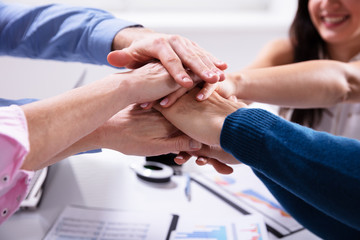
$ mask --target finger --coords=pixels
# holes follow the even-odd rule
[[[189,89],[185,88],[181,88],[176,91],[170,94],[163,99],[160,103],[161,106],[164,107],[169,107],[176,102],[176,100],[185,94]]]
[[[206,165],[208,162],[208,158],[206,157],[198,157],[196,160],[196,164],[200,166]]]
[[[227,99],[233,102],[237,102],[238,100],[236,96],[232,95]]]
[[[172,47],[167,43],[162,42],[161,41],[161,46],[157,46],[158,56],[159,59],[163,65],[169,73],[174,79],[177,83],[186,88],[193,86],[193,81],[184,69],[182,61],[174,51]]]
[[[174,161],[178,164],[181,165],[187,162],[192,156],[190,155],[185,152],[181,152],[175,157]]]
[[[164,149],[167,149],[167,152],[171,152],[194,151],[201,149],[202,145],[201,143],[183,134],[182,135],[173,137],[171,138],[167,138],[162,140]]]
[[[228,66],[227,67],[227,63],[224,63],[226,62],[220,60],[214,56],[212,54],[208,53],[208,56],[216,67],[221,70],[226,70]],[[199,48],[202,48],[196,43],[191,41],[193,45]]]
[[[124,50],[118,50],[110,52],[107,56],[107,60],[109,63],[110,64],[116,67],[126,67],[131,64],[132,61],[133,63],[133,59],[129,53],[128,53]]]
[[[202,89],[199,92],[196,96],[196,99],[199,101],[203,101],[210,97],[213,92],[217,89],[218,85],[217,83],[213,84],[206,83]]]
[[[219,81],[220,77],[217,71],[220,71],[210,60],[205,52],[199,48],[195,47],[189,40],[188,43],[185,39],[176,36],[172,36],[170,43],[172,47],[183,63],[187,67],[197,75],[201,77],[205,81],[210,83],[214,83]]]
[[[148,102],[140,104],[140,107],[143,109],[151,109],[156,103],[156,101],[152,101],[154,102]]]
[[[227,64],[224,62],[219,60],[211,54],[203,49],[194,42],[190,41],[193,46],[200,51],[204,53],[207,57],[208,61],[207,66],[212,69],[212,71],[216,73],[219,77],[219,81],[221,81],[225,80],[225,72],[224,74],[223,70],[227,69]]]
[[[208,161],[208,163],[212,165],[217,172],[223,174],[231,174],[233,172],[233,168],[215,159],[209,158]]]
[[[223,71],[227,69],[228,67],[227,63],[224,62],[219,60],[211,55],[213,63],[214,63],[216,67]],[[224,78],[225,80],[225,77]]]

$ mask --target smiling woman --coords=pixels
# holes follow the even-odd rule
[[[340,44],[344,47],[349,46],[360,50],[360,29],[360,1],[356,0],[328,1],[310,0],[308,9],[313,23],[318,32],[324,41],[326,41],[330,51],[330,55],[333,57],[337,57],[337,56],[333,56],[334,52],[333,48]],[[339,56],[341,58],[345,58],[348,56]],[[338,59],[342,61],[347,59]]]

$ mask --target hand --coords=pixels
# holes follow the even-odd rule
[[[98,146],[116,150],[128,155],[135,155],[150,156],[171,153],[176,153],[182,151],[190,151],[199,150],[201,146],[200,142],[195,141],[183,134],[165,119],[160,113],[153,109],[147,110],[142,109],[137,105],[130,105],[130,106],[120,111],[110,119],[101,127],[97,130],[98,142],[99,140]]]
[[[233,85],[231,81],[225,80],[225,81],[212,84],[208,83],[203,84],[203,82],[199,82],[199,84],[192,87],[202,87],[202,88],[196,96],[197,101],[203,101],[207,99],[211,96],[214,91],[218,92],[222,97],[226,98],[235,102],[238,100],[235,95],[232,95],[233,91]],[[175,104],[176,100],[189,91],[189,89],[182,87],[181,88],[170,94],[163,99],[161,100],[160,105],[163,107],[170,107],[174,102]],[[147,108],[153,107],[153,103],[152,105],[147,106]]]
[[[221,96],[228,99],[236,96],[237,94],[236,88],[239,81],[241,81],[240,79],[236,77],[238,75],[228,74],[227,74],[225,79],[224,81],[213,84],[206,83],[202,89],[199,92],[196,97],[199,101],[203,101],[209,98],[211,94],[215,91]]]
[[[114,38],[113,47],[114,51],[108,54],[108,62],[112,65],[119,67],[136,68],[156,59],[160,61],[177,83],[184,87],[188,88],[193,85],[193,81],[184,68],[188,68],[206,82],[213,83],[224,80],[225,76],[223,72],[227,67],[226,63],[220,61],[191,41],[183,37],[175,35],[163,34],[154,32],[148,29],[140,28],[128,28],[120,31]]]
[[[195,88],[177,100],[175,104],[169,108],[163,108],[155,104],[155,108],[159,111],[175,126],[180,130],[192,138],[207,145],[220,145],[220,133],[226,116],[237,110],[239,108],[247,106],[240,102],[234,102],[221,97],[220,95],[215,92],[211,95],[207,101],[200,102],[195,99],[195,95],[199,92],[199,88]]]
[[[213,166],[216,171],[222,174],[229,174],[233,172],[233,169],[226,164],[241,164],[238,160],[230,154],[224,151],[221,147],[213,146],[203,145],[201,149],[197,151],[193,151],[183,152],[179,153],[175,159],[176,163],[181,165],[188,161],[193,156],[197,157],[196,162],[199,166],[209,164]]]
[[[209,83],[201,84],[201,81],[198,85],[202,85],[202,89],[197,93],[196,98],[198,101],[203,101],[209,98],[212,94],[215,91],[221,95],[221,96],[230,100],[237,101],[236,94],[236,81],[241,81],[234,76],[229,74],[228,74],[226,79],[224,81],[215,83]],[[159,104],[163,107],[169,107],[174,103],[175,103],[177,99],[186,93],[190,89],[184,88],[183,87],[165,97]],[[152,105],[147,107],[149,108],[153,106]]]
[[[127,80],[129,96],[131,99],[129,104],[134,103],[144,103],[154,101],[159,99],[181,88],[181,86],[176,83],[168,73],[161,63],[155,62],[151,62],[137,69],[132,70],[128,72],[113,75],[113,77],[117,77],[119,75],[128,75],[123,78]]]

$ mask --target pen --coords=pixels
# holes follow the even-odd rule
[[[186,179],[185,192],[186,198],[187,196],[188,201],[191,201],[191,179],[189,175],[190,174],[187,174],[185,175]]]

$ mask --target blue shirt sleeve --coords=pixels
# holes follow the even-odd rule
[[[277,199],[286,199],[285,195],[290,195],[311,206],[311,209],[302,204],[283,204],[289,213],[297,213],[294,217],[305,226],[313,229],[310,211],[313,207],[324,214],[317,219],[323,218],[324,222],[329,222],[328,218],[333,218],[332,223],[339,222],[339,229],[343,229],[340,225],[344,224],[354,230],[359,238],[360,233],[360,150],[360,141],[332,135],[324,132],[320,132],[292,123],[261,109],[240,109],[227,117],[224,123],[220,138],[222,148],[233,155],[240,161],[248,165],[257,172],[279,186],[284,191],[271,191]],[[327,224],[315,226],[316,232],[326,234],[327,230]]]
[[[56,4],[34,7],[16,4],[6,4],[0,2],[0,55],[8,55],[18,57],[22,57],[80,62],[98,64],[104,64],[108,65],[106,58],[111,49],[113,39],[117,32],[126,27],[141,26],[137,24],[116,18],[108,12],[97,9],[80,7],[74,7]]]

